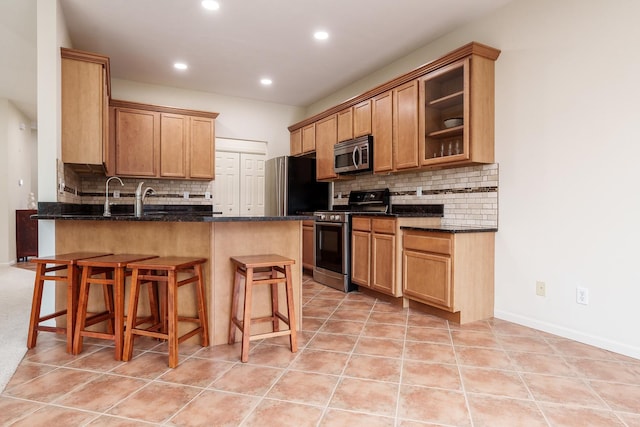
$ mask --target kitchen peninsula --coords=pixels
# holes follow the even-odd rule
[[[37,220],[56,220],[55,240],[57,253],[88,251],[153,254],[160,256],[184,256],[203,257],[209,260],[205,267],[211,340],[213,345],[227,343],[233,274],[233,267],[230,261],[230,256],[275,253],[294,259],[296,264],[293,269],[294,301],[299,328],[301,323],[302,237],[302,221],[313,218],[305,216],[249,217],[225,217],[209,213],[172,213],[168,212],[149,214],[139,217],[126,213],[105,217],[97,213],[63,213],[59,210],[38,209]],[[268,309],[269,298],[262,298],[260,292],[267,289],[256,289],[254,312],[259,315],[264,301],[264,308]],[[194,305],[189,298],[181,298],[181,310],[195,310]],[[61,295],[56,295],[58,301],[65,299]],[[257,326],[254,332],[260,332]]]

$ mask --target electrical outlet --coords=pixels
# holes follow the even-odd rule
[[[59,182],[58,190],[60,194],[64,194],[65,188],[65,183],[62,181]]]
[[[204,197],[206,200],[210,200],[211,198],[211,193],[209,192],[205,192]]]
[[[581,287],[577,287],[576,290],[576,303],[584,305],[588,305],[589,301],[589,292],[587,288]]]
[[[113,197],[116,198],[120,198],[120,191],[118,190],[114,190],[113,193]]]
[[[187,191],[183,192],[183,198],[185,199],[189,199],[189,192],[185,192]]]
[[[417,197],[422,197],[422,186],[418,186],[416,190],[416,193]]]
[[[537,281],[536,284],[536,295],[541,296],[546,296],[546,286],[545,282],[539,281]]]

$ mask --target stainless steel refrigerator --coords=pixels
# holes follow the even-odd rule
[[[265,172],[265,216],[278,216],[295,215],[300,213],[313,212],[317,210],[325,210],[329,209],[330,183],[316,182],[316,174],[315,159],[302,157],[283,156],[267,160]]]

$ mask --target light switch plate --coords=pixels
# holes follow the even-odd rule
[[[189,192],[186,192],[186,190],[183,194],[183,198],[185,199],[189,199]]]
[[[207,200],[211,199],[211,193],[209,192],[205,192],[205,199]]]

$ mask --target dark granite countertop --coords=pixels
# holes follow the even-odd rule
[[[491,232],[497,232],[499,228],[477,226],[455,225],[439,225],[437,226],[401,226],[400,229],[403,230],[426,231],[431,232],[462,233],[468,233]]]
[[[87,220],[110,221],[149,221],[172,222],[228,222],[251,221],[285,221],[315,219],[314,217],[305,215],[275,216],[222,216],[220,212],[213,212],[211,206],[201,205],[150,205],[145,207],[143,216],[139,217],[133,216],[133,205],[111,205],[111,216],[107,217],[103,216],[103,205],[87,205],[47,202],[39,202],[38,207],[38,214],[31,217],[38,220]]]
[[[433,217],[440,218],[444,216],[444,204],[412,204],[410,205],[391,205],[389,212],[384,213],[382,212],[371,212],[367,211],[353,212],[353,215],[364,216],[378,216],[398,218],[409,217]]]

